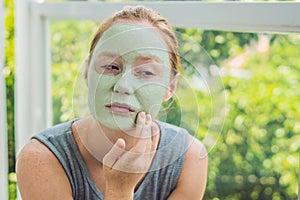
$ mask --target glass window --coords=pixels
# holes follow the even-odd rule
[[[164,120],[176,124],[180,123],[199,139],[204,142],[209,151],[209,168],[207,188],[205,194],[205,199],[297,199],[298,181],[300,126],[299,119],[300,107],[300,34],[279,34],[201,30],[192,28],[175,28],[180,45],[180,54],[185,71],[184,75],[188,80],[190,95],[185,95],[186,100],[174,99],[170,104],[172,109],[168,108],[170,113]],[[53,100],[54,124],[65,121],[86,113],[86,98],[85,84],[82,78],[85,62],[88,55],[90,42],[99,23],[84,21],[80,22],[62,21],[52,21],[51,26],[52,89]],[[218,78],[222,81],[218,91],[212,94],[210,84],[214,85],[215,81],[209,82],[210,77],[216,77],[210,66],[217,67]],[[221,116],[221,121],[215,123],[219,126],[216,130],[213,122],[217,116]],[[225,93],[226,102],[215,102],[215,97],[222,101]],[[177,95],[183,98],[180,94],[180,87]]]

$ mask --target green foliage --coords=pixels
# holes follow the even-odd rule
[[[15,66],[14,57],[14,18],[13,1],[11,0],[6,0],[5,3],[6,16],[5,17],[5,56],[4,73],[6,81],[6,85],[7,101],[6,100],[7,108],[7,121],[8,137],[9,159],[9,171],[12,172],[14,171],[15,156],[14,147],[14,70],[15,72],[14,64]]]
[[[208,188],[206,195],[206,199],[211,199],[214,197],[221,199],[297,199],[297,177],[299,164],[300,130],[299,126],[300,96],[299,88],[300,86],[300,60],[297,58],[300,54],[300,41],[299,36],[295,35],[286,36],[281,34],[275,38],[271,45],[270,51],[266,53],[256,53],[249,58],[246,64],[245,69],[251,70],[252,76],[248,79],[244,79],[233,77],[224,77],[223,79],[227,95],[227,108],[228,112],[225,125],[220,138],[213,151],[209,153],[210,160]]]
[[[251,47],[258,39],[258,34],[248,33],[236,33],[216,31],[205,31],[193,29],[177,29],[181,46],[181,55],[195,62],[207,63],[212,62],[196,54],[202,55],[203,47],[215,63],[222,67],[229,58],[241,55],[245,56],[245,62],[239,72],[251,72],[251,78],[241,78],[230,76],[222,77],[227,98],[227,113],[225,123],[221,134],[213,149],[209,154],[210,161],[207,190],[204,199],[297,199],[297,184],[300,146],[299,121],[300,97],[299,86],[300,73],[299,69],[300,41],[299,35],[268,35],[271,42],[270,50],[266,53],[251,52]],[[204,92],[198,94],[198,103],[201,109],[199,128],[196,135],[201,140],[206,136],[202,134],[209,129],[208,123],[211,118],[210,112],[211,96]],[[189,102],[183,107],[191,107]],[[195,118],[198,115],[192,114]]]
[[[211,59],[212,59],[219,67],[223,61],[244,51],[244,47],[245,48],[252,42],[257,40],[257,34],[253,33],[246,33],[232,32],[218,31],[204,30],[189,28],[184,29],[182,28],[174,28],[178,38],[180,46],[180,53],[187,59],[194,62],[200,61],[202,62],[212,62],[205,57],[203,61],[203,57],[198,57],[196,52],[201,53],[201,51],[205,50]]]
[[[12,178],[15,171],[15,159],[14,124],[14,78],[15,70],[14,65],[15,67],[14,52],[14,0],[4,0],[5,14],[5,59],[4,68],[3,72],[5,77],[6,89],[6,94],[7,116],[7,130],[8,136],[7,134],[8,142],[8,162],[9,178],[8,182],[9,188],[9,199],[16,199],[16,179]]]
[[[91,33],[95,33],[98,26],[95,22],[82,22],[62,21],[51,23],[51,45],[52,67],[52,86],[53,108],[53,123],[55,124],[66,121],[74,118],[73,101],[74,91],[78,90],[73,83],[82,78],[82,74],[78,74],[79,71],[84,70],[86,60],[88,56],[90,42],[93,36]]]
[[[16,200],[17,198],[16,189],[17,191],[17,186],[16,182],[17,184],[16,173],[14,172],[10,173],[9,172],[8,179],[8,183],[9,187],[8,185],[9,189],[8,187],[9,193],[9,200]]]

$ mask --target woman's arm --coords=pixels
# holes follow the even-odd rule
[[[38,141],[33,139],[26,145],[20,153],[18,157],[16,165],[17,181],[19,191],[23,200],[36,200],[45,199],[43,200],[63,199],[65,200],[72,199],[72,193],[70,184],[66,175],[62,167],[59,162],[56,158],[48,148]]]
[[[203,198],[206,186],[207,174],[208,160],[208,156],[204,146],[201,142],[194,138],[192,138],[189,146],[183,166],[177,185],[175,189],[171,195],[168,200],[180,200],[184,199],[195,200],[199,200]]]

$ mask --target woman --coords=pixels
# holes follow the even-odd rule
[[[33,137],[20,153],[17,160],[17,175],[19,191],[23,199],[106,199],[123,200],[136,199],[202,199],[205,190],[207,171],[207,156],[203,145],[184,130],[169,124],[155,120],[159,111],[161,103],[171,98],[176,88],[179,75],[178,71],[180,64],[176,37],[169,26],[166,20],[157,13],[144,7],[126,7],[109,18],[100,26],[92,42],[85,72],[85,78],[89,93],[89,106],[91,113],[91,117],[80,118],[45,130]]]

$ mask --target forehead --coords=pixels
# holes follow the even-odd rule
[[[144,51],[144,53],[149,53],[154,51],[167,52],[167,46],[164,41],[162,37],[155,27],[148,26],[144,26],[139,24],[129,23],[117,23],[112,26],[104,32],[102,36],[98,42],[95,49],[95,53],[98,54],[105,51],[117,52],[120,54],[126,54],[135,51]]]

